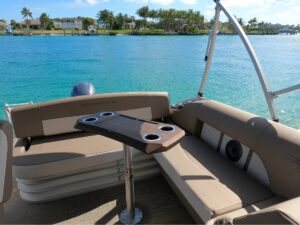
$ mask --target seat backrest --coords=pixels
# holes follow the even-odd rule
[[[5,202],[8,201],[11,195],[12,187],[12,153],[13,139],[13,135],[12,128],[9,122],[0,120],[0,204]]]
[[[272,206],[247,215],[245,216],[233,219],[232,224],[300,224],[300,215],[299,211],[300,205],[300,197],[298,197]]]
[[[255,151],[259,156],[262,160],[266,168],[270,181],[270,185],[273,192],[277,194],[289,198],[287,199],[294,198],[300,196],[300,132],[294,129],[278,123],[270,122],[271,125],[267,128],[264,131],[260,136],[255,147]],[[299,214],[300,216],[300,209]]]
[[[300,195],[300,132],[294,129],[233,107],[214,101],[206,100],[199,103],[192,103],[193,107],[187,105],[177,112],[173,113],[172,119],[184,128],[191,130],[194,135],[199,135],[201,139],[209,144],[217,152],[230,160],[240,168],[266,185],[276,194],[288,198],[292,198]],[[234,143],[240,146],[241,152],[236,159],[230,155],[230,147]],[[195,124],[192,129],[190,124]],[[193,115],[196,110],[197,116]],[[177,121],[179,117],[182,121]],[[234,155],[236,150],[233,150]]]
[[[164,118],[169,115],[169,98],[167,93],[163,92],[142,92],[140,93],[125,93],[99,94],[91,96],[82,96],[63,99],[18,107],[12,110],[11,115],[13,125],[16,137],[21,138],[45,136],[68,133],[77,131],[74,127],[77,120],[81,117],[101,111],[116,111],[126,115],[148,120]]]

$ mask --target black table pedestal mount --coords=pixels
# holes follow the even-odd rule
[[[120,222],[123,224],[137,224],[143,219],[143,214],[141,210],[135,207],[134,182],[132,159],[132,147],[146,154],[152,154],[167,151],[177,144],[185,134],[184,130],[181,129],[175,125],[143,120],[127,116],[114,112],[99,112],[99,113],[86,117],[84,117],[78,120],[75,126],[76,129],[80,129],[84,131],[90,131],[96,133],[123,143],[124,145],[124,176],[126,192],[126,203],[127,207],[120,214]]]
[[[143,213],[142,212],[139,208],[135,208],[135,203],[134,182],[134,178],[132,160],[132,151],[130,146],[124,144],[124,174],[126,197],[126,202],[127,208],[122,211],[120,215],[120,222],[123,224],[137,224],[141,221],[143,217]]]

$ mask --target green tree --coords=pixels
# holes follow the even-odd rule
[[[147,20],[147,19],[149,16],[149,10],[148,6],[145,6],[137,10],[136,14],[145,20]]]
[[[102,10],[98,12],[97,17],[99,21],[106,23],[108,23],[112,29],[113,22],[114,20],[114,16],[113,12],[105,9],[106,10]]]
[[[92,18],[87,17],[82,20],[82,25],[84,30],[88,30],[88,27],[91,26],[95,25],[95,20]]]
[[[245,23],[243,19],[244,18],[237,18],[237,20],[242,27],[246,24]]]
[[[31,10],[25,7],[24,6],[21,12],[21,13],[23,17],[23,20],[24,18],[27,26],[28,31],[29,29],[30,23],[30,19],[32,19],[32,12],[30,11]]]
[[[112,29],[122,29],[126,19],[125,15],[121,14],[123,13],[118,13],[114,19],[113,25]]]
[[[52,20],[50,18],[46,13],[42,13],[39,18],[41,25],[43,29],[49,29],[49,28],[51,29]]]
[[[256,27],[258,25],[258,21],[256,17],[254,17],[254,18],[249,20],[248,23],[250,26],[251,27]]]
[[[152,19],[154,21],[156,21],[158,18],[158,12],[155,10],[150,10],[148,13],[148,17]]]
[[[13,18],[10,22],[10,26],[14,29],[16,29],[17,25],[17,23]]]

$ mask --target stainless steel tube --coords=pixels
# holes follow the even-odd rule
[[[212,32],[209,36],[207,52],[205,57],[206,65],[202,80],[200,88],[198,94],[198,96],[202,97],[207,80],[210,68],[212,63],[212,59],[215,47],[216,39],[217,39],[217,35],[219,31],[219,25],[221,9],[220,8],[217,3],[215,11],[214,24]]]
[[[132,161],[132,154],[131,147],[124,144],[124,174],[126,198],[126,209],[121,212],[120,217],[120,222],[124,224],[136,224],[138,223],[142,220],[143,216],[141,209],[135,208],[135,203],[134,182],[133,166]]]
[[[135,203],[134,188],[134,181],[132,163],[132,153],[130,147],[126,145],[124,145],[124,166],[125,178],[124,176],[125,181],[126,197],[127,211],[129,219],[132,221],[134,217],[134,207]]]

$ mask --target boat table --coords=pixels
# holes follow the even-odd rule
[[[134,177],[133,172],[131,147],[136,149],[146,154],[152,154],[167,151],[177,144],[185,134],[184,130],[174,125],[163,123],[143,120],[127,116],[114,112],[101,112],[81,118],[77,122],[75,126],[76,129],[93,132],[121,142],[124,144],[124,164],[126,199],[127,208],[120,213],[120,222],[124,224],[137,224],[142,220],[143,214],[141,210],[135,207],[134,184]]]

